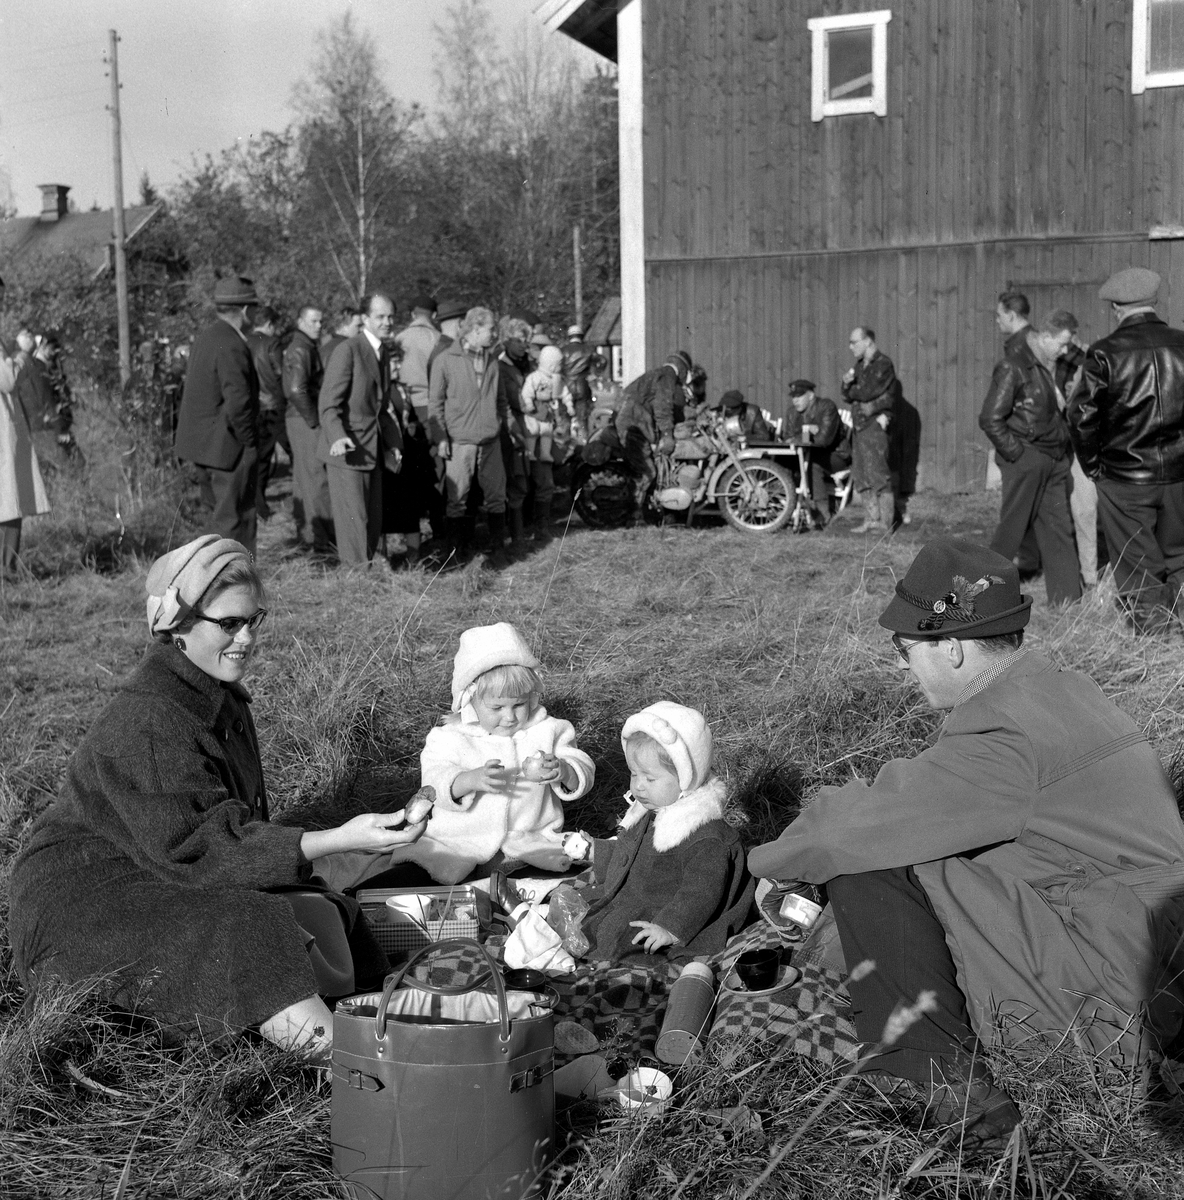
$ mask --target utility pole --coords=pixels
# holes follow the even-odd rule
[[[122,387],[126,388],[131,378],[129,303],[126,257],[121,142],[120,89],[118,74],[117,48],[119,39],[116,29],[109,31],[109,71],[112,93],[111,105],[114,190],[114,258],[116,285],[120,378]]]
[[[583,327],[583,294],[581,240],[581,225],[577,222],[573,227],[574,296],[575,318],[575,323]]]

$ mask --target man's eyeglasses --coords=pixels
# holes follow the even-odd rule
[[[898,634],[893,634],[891,640],[893,645],[901,659],[905,664],[909,664],[909,657],[911,649],[929,639],[917,639],[907,642]]]
[[[232,616],[220,618],[213,618],[200,614],[194,614],[194,619],[218,625],[223,632],[230,636],[236,635],[244,626],[253,631],[260,627],[267,615],[267,610],[261,608],[248,617]]]

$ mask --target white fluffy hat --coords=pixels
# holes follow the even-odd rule
[[[462,632],[454,664],[452,683],[453,711],[460,711],[468,699],[467,692],[478,677],[496,666],[517,665],[538,670],[541,664],[531,651],[521,634],[514,626],[506,622],[490,625],[470,628]]]
[[[713,745],[711,732],[704,717],[697,710],[668,701],[658,701],[628,718],[622,730],[622,747],[633,733],[645,733],[658,743],[675,764],[681,790],[685,793],[701,787],[710,776]]]

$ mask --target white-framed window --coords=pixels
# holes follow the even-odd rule
[[[860,113],[887,114],[887,26],[892,16],[890,9],[870,12],[809,19],[807,23],[812,35],[812,120],[821,121],[824,117]]]
[[[1184,0],[1134,0],[1132,32],[1132,94],[1141,94],[1148,88],[1184,86]]]

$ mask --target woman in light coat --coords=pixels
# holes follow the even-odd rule
[[[25,415],[15,395],[18,366],[0,342],[0,578],[16,573],[23,518],[48,513],[50,506]]]

